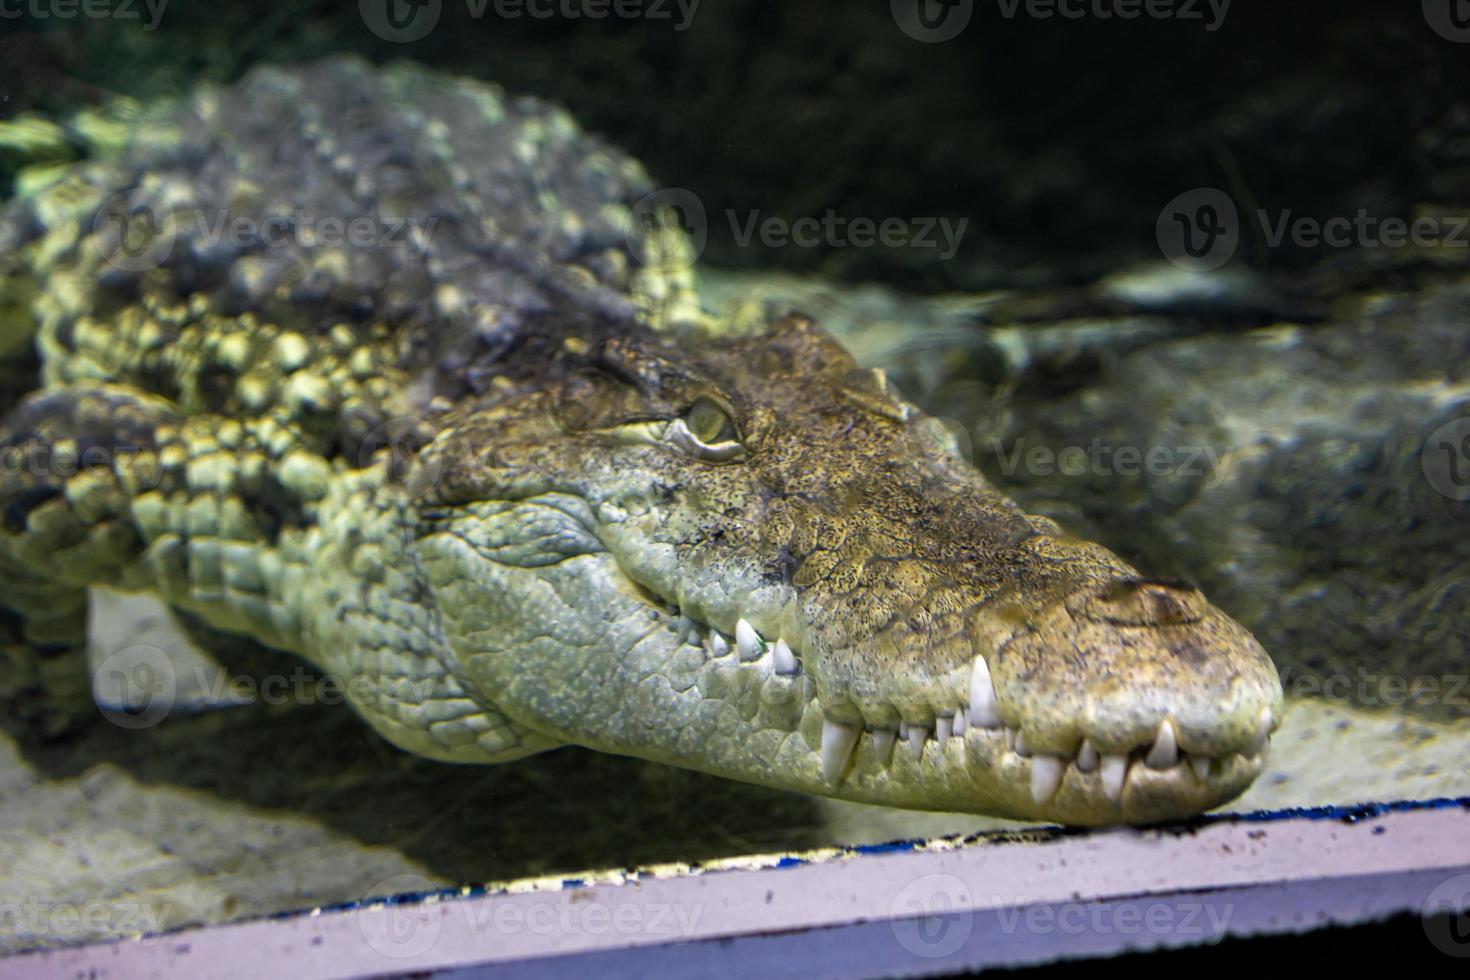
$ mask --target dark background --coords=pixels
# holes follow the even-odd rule
[[[200,79],[230,80],[258,61],[292,61],[348,50],[380,61],[404,56],[566,103],[581,122],[627,148],[665,185],[693,189],[711,214],[707,260],[720,266],[817,272],[929,290],[1083,282],[1134,259],[1157,258],[1153,221],[1170,198],[1199,185],[1223,188],[1246,208],[1291,209],[1293,215],[1410,214],[1415,204],[1459,202],[1470,188],[1470,44],[1447,41],[1433,30],[1420,3],[1234,2],[1214,32],[1208,5],[1195,7],[1204,19],[1118,19],[1005,16],[999,0],[974,0],[970,21],[954,40],[923,44],[901,31],[888,2],[816,3],[702,0],[684,31],[672,1],[652,17],[503,17],[491,3],[475,18],[467,0],[442,0],[436,27],[412,44],[387,41],[370,31],[359,4],[312,1],[259,4],[170,0],[152,32],[141,0],[132,2],[135,19],[38,16],[0,19],[0,115],[35,109],[56,113],[120,93],[147,96],[185,91]],[[951,262],[930,249],[739,247],[724,210],[786,217],[969,218],[963,247]],[[1240,259],[1283,270],[1322,260],[1323,250],[1270,249],[1247,235]],[[430,12],[393,0],[364,0],[369,10],[394,2],[401,16]]]

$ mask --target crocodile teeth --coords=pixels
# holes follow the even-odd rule
[[[962,737],[969,726],[967,712],[963,706],[957,709],[954,719],[953,726],[953,735]]]
[[[1082,772],[1092,772],[1099,763],[1099,755],[1088,739],[1084,739],[1078,752],[1076,763],[1077,769]]]
[[[711,655],[717,658],[725,656],[730,652],[730,646],[728,641],[725,636],[715,630],[711,630],[709,636],[708,642]]]
[[[746,619],[740,619],[737,623],[735,633],[736,643],[741,661],[752,661],[758,659],[763,651],[763,644],[759,636]]]
[[[1172,722],[1166,719],[1160,723],[1155,741],[1145,758],[1145,763],[1152,769],[1161,770],[1171,768],[1177,764],[1179,759],[1177,740]]]
[[[907,730],[907,743],[910,756],[916,760],[921,759],[924,743],[928,736],[928,729],[922,726],[910,725]]]
[[[1128,758],[1123,755],[1103,755],[1101,761],[1101,781],[1104,794],[1109,800],[1115,802],[1120,799],[1127,773],[1128,765]]]
[[[972,723],[982,728],[993,729],[1002,725],[995,689],[988,666],[983,656],[974,657],[970,689],[969,716]]]
[[[692,636],[698,639],[699,633],[698,623],[685,613],[681,613],[677,622],[676,635],[681,642],[687,641]]]
[[[862,731],[860,727],[824,719],[821,746],[821,766],[823,775],[826,780],[835,784],[840,782]]]
[[[1268,741],[1274,719],[1271,708],[1263,707],[1257,716],[1256,729],[1248,751],[1249,756],[1259,754],[1265,747]]]
[[[1016,730],[1013,747],[1013,751],[1019,756],[1024,758],[1030,757],[1031,753],[1025,742],[1023,734],[1020,730]]]
[[[935,722],[935,738],[942,742],[947,740],[953,736],[954,721],[952,717],[938,716]]]
[[[1054,756],[1038,755],[1031,760],[1031,794],[1034,801],[1039,804],[1050,800],[1060,787],[1065,771],[1066,762],[1062,759]]]
[[[891,760],[897,736],[897,732],[893,729],[875,728],[873,733],[874,752],[880,762],[886,767]]]
[[[788,644],[782,639],[778,639],[772,648],[773,671],[778,674],[793,675],[798,672],[798,665],[795,657]]]
[[[1203,756],[1190,756],[1187,760],[1192,768],[1197,778],[1202,781],[1206,781],[1210,777],[1211,761],[1209,757]]]

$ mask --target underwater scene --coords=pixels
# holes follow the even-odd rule
[[[636,870],[738,867],[888,842],[1196,821],[1202,815],[1470,798],[1470,12],[1461,0],[1286,5],[1208,0],[911,0],[843,5],[742,0],[402,0],[254,5],[183,0],[0,0],[0,955],[431,893],[613,878]]]

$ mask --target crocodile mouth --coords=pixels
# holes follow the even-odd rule
[[[905,706],[902,720],[893,725],[862,724],[831,718],[822,706],[821,681],[807,669],[805,645],[797,634],[773,635],[753,626],[754,614],[714,625],[642,585],[638,586],[661,623],[686,650],[703,658],[697,682],[706,697],[758,691],[761,703],[788,709],[769,713],[787,720],[787,731],[801,734],[822,786],[796,786],[833,795],[910,808],[965,810],[964,783],[980,774],[1009,786],[1014,815],[1086,823],[1176,817],[1232,799],[1262,771],[1278,712],[1261,706],[1247,736],[1213,754],[1183,750],[1177,722],[1165,716],[1148,737],[1120,746],[1115,735],[1103,749],[1085,734],[1067,751],[1059,751],[1054,740],[1041,752],[1014,707],[999,699],[988,659],[980,653],[953,675],[953,709],[922,713]],[[872,716],[901,714],[896,705],[870,706]],[[928,783],[936,792],[915,789]]]

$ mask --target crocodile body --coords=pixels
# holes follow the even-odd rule
[[[303,68],[259,68],[235,86],[116,114],[111,145],[79,164],[29,175],[0,220],[1,323],[7,336],[35,334],[43,382],[0,423],[0,598],[11,698],[38,704],[78,668],[88,587],[149,591],[207,624],[304,657],[339,679],[361,717],[403,749],[446,761],[492,763],[573,743],[790,789],[885,804],[1091,824],[1156,820],[1200,811],[1234,798],[1260,772],[1282,694],[1272,662],[1245,630],[1184,585],[1150,581],[1113,554],[1019,510],[959,457],[949,436],[806,318],[784,315],[755,330],[723,328],[700,312],[678,233],[638,205],[653,188],[638,164],[579,130],[561,109],[415,68],[336,60]]]

